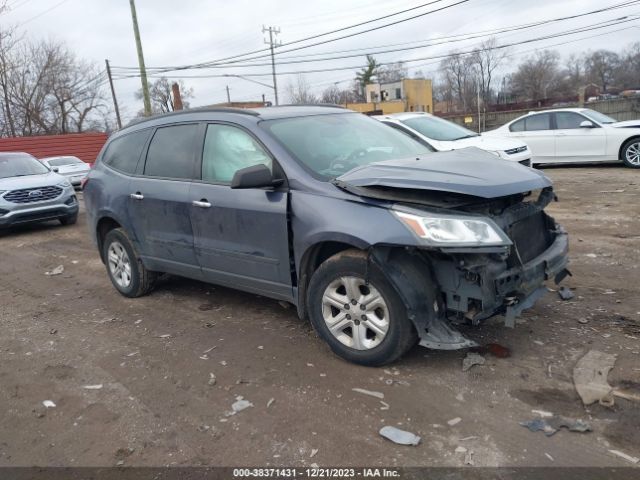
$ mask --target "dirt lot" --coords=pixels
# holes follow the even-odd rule
[[[24,228],[0,234],[0,465],[100,466],[123,465],[243,465],[462,466],[465,462],[464,446],[476,466],[631,466],[629,462],[610,454],[610,448],[640,457],[640,404],[617,398],[614,407],[583,406],[572,385],[573,364],[591,348],[619,355],[609,382],[640,394],[640,172],[617,167],[551,168],[545,171],[554,179],[560,201],[549,208],[570,233],[573,277],[565,281],[577,294],[572,301],[562,301],[551,291],[511,331],[495,323],[468,332],[479,341],[499,343],[512,349],[511,358],[486,357],[486,364],[462,373],[461,366],[465,352],[439,352],[417,347],[405,358],[387,369],[358,368],[335,357],[293,310],[269,299],[178,278],[166,279],[149,297],[132,300],[121,297],[112,287],[88,235],[83,215],[76,227],[49,225]],[[532,408],[590,421],[594,432],[575,433],[564,430],[550,437],[524,429],[519,423],[535,418]],[[418,447],[396,446],[377,434],[382,425],[394,425],[417,433],[424,439]],[[254,406],[231,416],[231,406],[240,395]],[[388,409],[376,398],[354,392],[353,387],[382,392]],[[61,276],[44,275],[60,264],[65,266]],[[42,401],[51,399],[57,407],[44,409]],[[461,420],[451,427],[447,422],[458,416]]]

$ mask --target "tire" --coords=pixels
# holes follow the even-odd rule
[[[74,214],[66,217],[62,217],[59,219],[60,223],[64,226],[76,224],[78,219],[78,212]]]
[[[399,295],[381,270],[372,262],[367,262],[367,253],[357,250],[347,250],[330,257],[313,273],[308,290],[308,309],[311,322],[317,333],[329,345],[333,352],[347,361],[366,366],[382,366],[398,359],[414,346],[417,340],[417,334],[412,322],[408,319],[405,306]],[[368,272],[369,283],[365,284],[364,279]],[[345,304],[339,309],[340,300],[344,300]],[[378,293],[382,301],[374,300]],[[347,310],[346,302],[352,299]],[[334,328],[335,335],[330,328],[331,323]]]
[[[640,168],[640,138],[634,138],[625,143],[621,151],[621,158],[624,163],[627,167],[634,168]]]
[[[123,295],[130,298],[135,298],[148,294],[154,287],[158,274],[147,269],[142,262],[126,232],[121,227],[108,231],[103,242],[103,256],[109,277],[114,287]]]

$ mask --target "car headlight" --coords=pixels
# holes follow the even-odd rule
[[[62,188],[68,188],[72,187],[71,183],[67,180],[65,180],[56,185]]]
[[[420,215],[398,211],[393,211],[395,216],[418,237],[430,245],[447,246],[505,246],[513,244],[505,234],[495,223],[488,219],[461,216],[435,215]]]

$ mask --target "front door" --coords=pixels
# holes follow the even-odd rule
[[[195,251],[205,279],[212,282],[288,300],[292,299],[292,288],[287,215],[288,194],[286,188],[272,189],[251,188],[247,189],[231,189],[230,183],[236,170],[263,163],[272,169],[276,167],[272,157],[254,137],[239,127],[227,124],[208,124],[206,131],[202,157],[201,180],[190,184],[191,220],[194,231]]]
[[[606,134],[603,128],[599,127],[589,119],[577,113],[568,111],[555,112],[556,128],[556,153],[557,161],[562,162],[570,162],[601,161],[606,159]],[[590,121],[594,126],[594,128],[583,128],[579,125],[585,121]]]
[[[191,204],[189,189],[196,171],[197,155],[196,145],[200,126],[196,124],[179,124],[156,129],[148,148],[143,171],[141,176],[133,177],[130,184],[130,194],[129,203],[132,215],[135,220],[134,230],[148,268],[197,278],[201,276],[194,249],[193,232],[190,219]]]

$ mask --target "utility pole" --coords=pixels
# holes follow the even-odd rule
[[[274,39],[274,35],[278,35],[281,29],[271,26],[267,28],[263,26],[262,32],[264,33],[269,32],[269,41],[265,40],[264,42],[269,45],[271,54],[272,73],[273,81],[273,86],[275,98],[275,106],[279,105],[277,84],[275,64],[274,47],[279,45]]]
[[[227,102],[229,104],[231,104],[230,94],[230,90],[228,85],[226,86]]]
[[[118,128],[121,129],[122,127],[121,119],[117,100],[113,82],[109,61],[108,59],[105,59],[106,69],[107,74],[110,86],[117,122]]]
[[[145,64],[139,30],[135,5],[134,0],[130,0],[130,6],[136,44],[142,87],[142,91],[144,103],[144,108],[145,116],[151,116],[151,105],[148,84]]]
[[[478,79],[477,88],[477,99],[478,119],[478,133],[481,133],[481,117],[480,96],[480,82]]]

